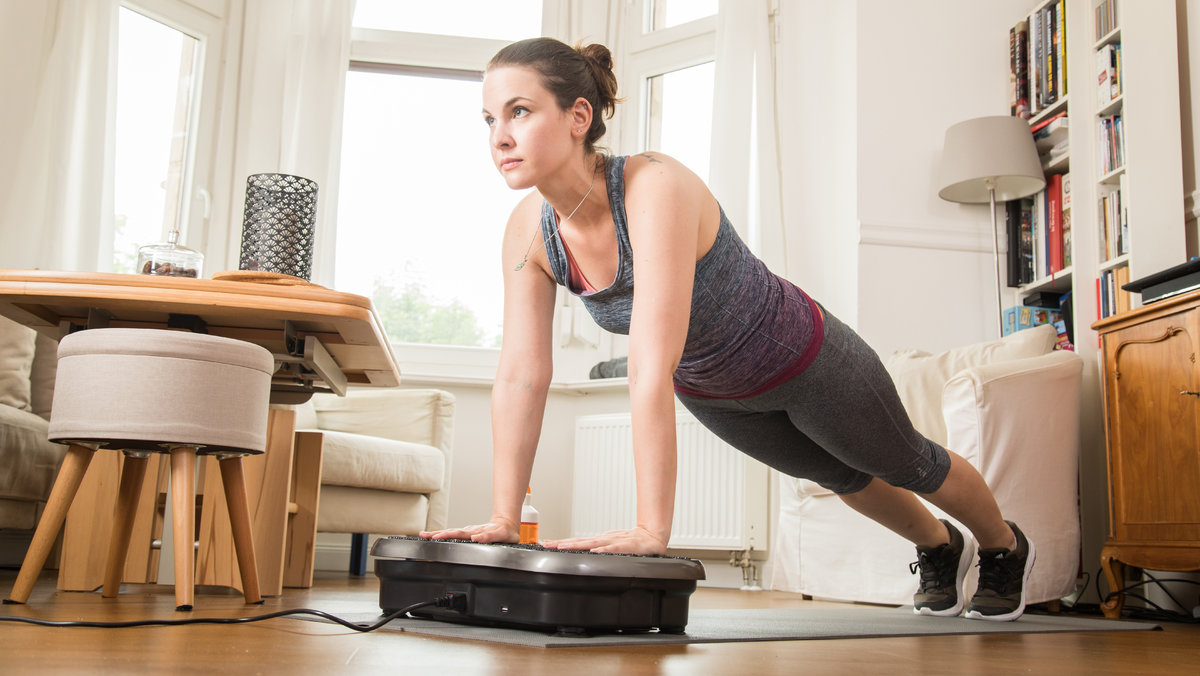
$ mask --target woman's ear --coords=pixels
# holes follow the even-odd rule
[[[573,135],[580,137],[584,136],[591,126],[593,111],[591,104],[584,97],[578,97],[571,109],[572,123],[572,131]]]

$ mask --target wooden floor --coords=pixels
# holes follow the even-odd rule
[[[0,673],[98,673],[243,674],[495,674],[591,676],[595,674],[837,674],[995,674],[1034,673],[1075,674],[1195,674],[1200,656],[1200,625],[1168,624],[1164,631],[823,640],[610,648],[529,648],[383,632],[359,633],[338,626],[280,618],[252,624],[124,628],[52,628],[0,621]],[[198,588],[193,613],[175,613],[171,587],[127,584],[118,599],[102,599],[98,593],[57,592],[52,573],[44,573],[27,605],[0,605],[0,614],[63,620],[128,620],[181,617],[240,617],[304,606],[338,614],[377,609],[378,581],[372,576],[354,579],[343,574],[321,573],[311,590],[289,590],[257,607],[246,607],[238,594],[224,588]],[[809,607],[820,604],[790,593],[700,589],[692,598],[692,608]],[[0,569],[0,595],[7,596],[17,571]]]

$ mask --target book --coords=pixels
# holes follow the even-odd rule
[[[1029,119],[1030,115],[1029,89],[1028,38],[1028,20],[1021,20],[1010,31],[1010,106],[1012,115],[1024,119]]]
[[[1031,196],[1020,200],[1021,211],[1020,256],[1021,267],[1020,271],[1022,284],[1028,284],[1033,282],[1034,278],[1033,250],[1034,246],[1032,233],[1033,227],[1033,214],[1035,201]]]
[[[1058,293],[1051,291],[1040,291],[1027,295],[1022,300],[1022,304],[1027,306],[1053,308],[1060,308],[1060,304],[1062,296]]]
[[[1004,322],[1002,329],[1003,335],[1009,335],[1017,331],[1045,324],[1053,324],[1062,320],[1062,311],[1058,308],[1047,308],[1028,306],[1022,306],[1006,308],[1003,313]]]
[[[1062,226],[1061,231],[1063,264],[1065,268],[1073,265],[1071,222],[1071,176],[1069,171],[1062,175]]]
[[[1047,188],[1047,270],[1050,275],[1063,270],[1062,227],[1062,174],[1054,174],[1049,177]]]
[[[1021,271],[1021,207],[1020,200],[1011,200],[1005,203],[1007,245],[1006,266],[1007,287],[1019,287],[1023,282]]]

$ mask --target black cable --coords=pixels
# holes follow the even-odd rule
[[[196,624],[238,624],[255,622],[293,615],[311,615],[326,619],[353,630],[361,632],[373,631],[410,612],[425,607],[433,606],[461,608],[461,601],[465,600],[465,595],[458,593],[450,593],[433,600],[416,603],[386,615],[373,624],[357,624],[323,611],[305,608],[283,610],[256,616],[232,618],[198,618],[122,621],[107,622],[101,621],[57,621],[15,616],[0,616],[0,621],[20,622],[41,626],[70,627],[122,628],[148,626],[172,626]]]
[[[1149,584],[1157,584],[1167,596],[1181,608],[1187,609],[1171,592],[1163,583],[1168,582],[1181,582],[1196,585],[1200,585],[1196,580],[1180,579],[1159,579],[1148,573],[1143,568],[1142,572],[1148,579],[1132,583],[1122,588],[1110,592],[1106,595],[1101,592],[1100,585],[1100,574],[1096,575],[1094,579],[1097,596],[1105,603],[1119,596],[1124,596],[1142,601],[1154,608],[1124,608],[1135,619],[1145,619],[1157,621],[1169,621],[1187,623],[1198,623],[1200,619],[1187,614],[1163,608],[1145,596],[1132,592]]]

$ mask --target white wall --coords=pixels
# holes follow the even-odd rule
[[[1031,0],[993,0],[978,2],[859,0],[857,16],[857,207],[861,230],[858,267],[858,330],[884,356],[897,348],[914,347],[936,351],[997,336],[991,245],[991,223],[986,206],[952,204],[937,198],[937,166],[946,127],[968,118],[1008,114],[1008,28],[1032,8]]]

